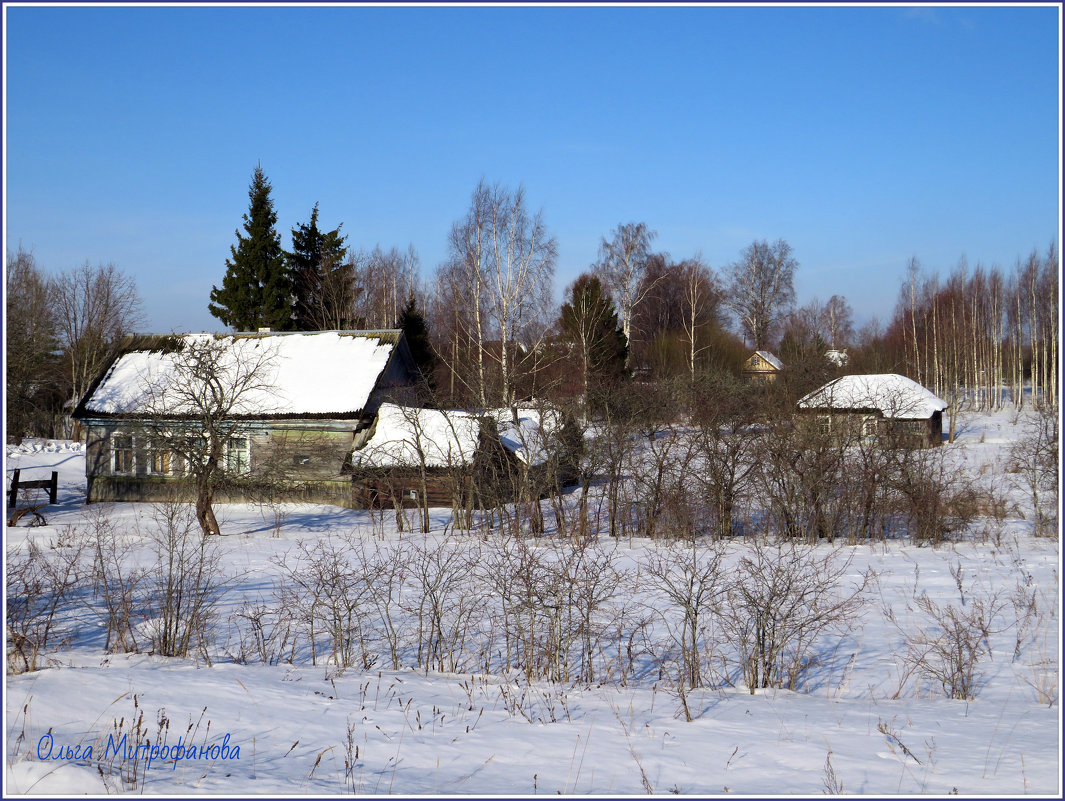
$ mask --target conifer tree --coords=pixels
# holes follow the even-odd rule
[[[292,251],[285,254],[288,264],[289,277],[295,298],[294,323],[295,330],[321,330],[333,316],[325,311],[336,294],[337,284],[350,279],[350,270],[343,264],[348,248],[344,245],[346,238],[340,234],[341,223],[335,230],[324,232],[318,229],[318,203],[311,211],[310,223],[298,224],[292,231]]]
[[[415,296],[411,291],[405,306],[398,319],[397,326],[402,329],[414,360],[426,381],[431,393],[435,388],[435,372],[437,364],[437,357],[431,345],[428,324],[423,313],[417,303]]]
[[[292,289],[279,236],[275,228],[277,217],[270,194],[272,188],[258,164],[249,190],[250,210],[243,216],[245,236],[237,229],[237,244],[231,247],[231,258],[226,260],[226,271],[221,288],[213,287],[210,297],[209,311],[224,324],[238,330],[253,331],[260,327],[270,327],[276,330],[290,330],[292,326]]]
[[[598,277],[585,272],[576,279],[570,288],[568,301],[562,305],[559,324],[563,337],[574,345],[580,361],[584,394],[586,398],[592,381],[608,383],[621,378],[626,374],[625,363],[628,351],[627,340],[619,325],[617,310],[611,297],[604,290]]]

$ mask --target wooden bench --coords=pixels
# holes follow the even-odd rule
[[[44,479],[25,481],[21,479],[21,469],[14,469],[12,478],[11,487],[8,492],[9,498],[8,507],[11,512],[8,522],[8,526],[14,526],[25,514],[33,514],[34,518],[33,525],[42,525],[46,523],[45,518],[40,514],[40,510],[49,504],[43,502],[17,509],[17,498],[20,490],[33,489],[47,489],[49,493],[49,503],[54,505],[57,501],[58,471],[52,471],[50,479]]]
[[[14,509],[17,504],[17,494],[20,489],[49,489],[49,502],[53,505],[57,503],[58,471],[52,471],[50,479],[46,479],[26,481],[21,480],[21,469],[14,469],[12,478],[11,487],[8,493],[9,497],[8,509]]]

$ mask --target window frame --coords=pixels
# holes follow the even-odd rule
[[[148,475],[157,476],[170,476],[175,475],[175,454],[170,450],[166,448],[148,448],[146,451],[146,471]],[[162,470],[156,469],[156,460],[161,457],[165,458],[166,467]]]
[[[136,476],[137,461],[136,456],[136,437],[131,433],[113,431],[109,438],[111,475],[120,476]],[[121,453],[123,457],[123,463],[128,459],[128,467],[124,469],[119,469],[119,458]],[[119,439],[128,440],[128,446],[124,445],[120,447],[117,442]]]
[[[229,435],[226,440],[225,453],[225,468],[226,472],[236,474],[245,474],[250,472],[250,458],[251,452],[250,437],[245,434]],[[243,453],[243,464],[239,464],[241,460],[238,458],[238,466],[234,468],[233,461],[233,456],[234,450]],[[243,443],[243,448],[234,449],[233,442],[238,442]]]

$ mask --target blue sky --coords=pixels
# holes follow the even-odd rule
[[[621,222],[643,220],[660,233],[655,245],[681,259],[697,252],[720,270],[754,239],[788,239],[801,265],[796,280],[800,303],[838,293],[848,297],[859,321],[889,317],[909,257],[945,272],[959,259],[1006,266],[1060,238],[1059,12],[1056,7],[790,8],[378,8],[334,7],[6,8],[5,246],[29,248],[50,272],[109,261],[136,277],[152,331],[220,329],[206,309],[211,285],[220,283],[257,161],[272,183],[283,243],[318,201],[323,225],[340,223],[355,248],[415,245],[427,278],[445,257],[447,229],[464,213],[477,180],[521,184],[559,242],[557,292],[595,259],[599,239]]]

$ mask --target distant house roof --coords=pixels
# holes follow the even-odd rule
[[[427,467],[442,467],[468,465],[474,460],[482,424],[494,424],[502,445],[521,461],[534,465],[542,464],[548,457],[542,439],[551,433],[537,410],[519,409],[517,424],[511,409],[494,409],[479,413],[457,410],[437,410],[414,408],[384,402],[379,408],[373,435],[363,446],[352,451],[352,464],[357,467],[416,467],[423,464]],[[558,421],[553,420],[548,424],[555,425]]]
[[[849,360],[849,357],[846,350],[831,349],[825,352],[825,359],[838,367],[846,366]]]
[[[538,409],[518,408],[516,418],[512,408],[502,408],[488,411],[496,421],[499,434],[504,447],[513,452],[518,459],[527,464],[536,465],[542,464],[549,458],[549,444],[552,437],[561,432],[563,424],[561,414],[553,410],[542,412]]]
[[[784,365],[780,360],[780,359],[770,352],[759,350],[748,361],[753,360],[754,356],[759,357],[777,370],[784,370]]]
[[[241,367],[261,363],[251,387],[240,392],[229,416],[237,418],[316,417],[356,417],[361,413],[396,354],[403,332],[389,331],[267,332],[244,334],[193,334],[164,337],[142,337],[129,343],[124,352],[117,357],[80,404],[76,418],[160,415],[179,417],[191,412],[185,399],[189,393],[178,384],[187,383],[189,373],[180,366],[198,344],[217,343],[219,347],[218,371],[229,381],[237,380]]]
[[[896,374],[845,375],[828,383],[798,400],[798,408],[803,409],[871,410],[880,411],[886,418],[903,419],[927,419],[935,412],[945,410],[950,405],[919,384],[906,377]]]

